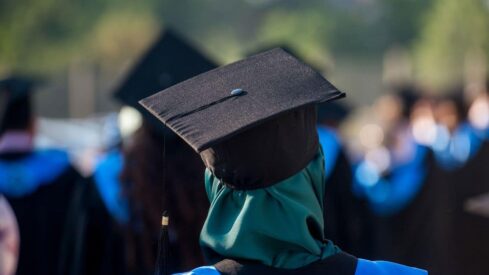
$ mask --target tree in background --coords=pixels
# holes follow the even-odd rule
[[[466,58],[476,52],[481,52],[489,53],[489,2],[481,0],[436,0],[431,11],[427,15],[425,23],[414,49],[417,78],[421,83],[433,89],[439,90],[462,82],[465,68]]]
[[[7,71],[48,71],[54,69],[75,53],[83,48],[84,44],[79,42],[85,39],[87,30],[91,29],[104,8],[97,0],[77,1],[67,1],[45,0],[41,1],[31,0],[24,0],[20,1],[0,1],[0,70]]]
[[[151,42],[161,28],[167,26],[174,28],[220,63],[226,63],[236,60],[257,49],[276,44],[288,44],[307,60],[321,68],[329,67],[335,58],[345,56],[354,61],[366,58],[379,60],[388,49],[398,46],[413,49],[420,80],[434,86],[440,86],[461,78],[466,54],[474,49],[487,51],[489,11],[487,0],[408,0],[310,0],[306,1],[284,0],[155,0],[142,1],[124,0],[74,0],[68,1],[46,0],[0,1],[0,75],[10,71],[31,72],[52,75],[64,70],[74,61],[86,61],[108,68],[120,68],[134,60]]]

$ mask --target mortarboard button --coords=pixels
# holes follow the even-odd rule
[[[231,93],[232,96],[236,96],[240,95],[244,92],[243,89],[239,88],[232,90]]]

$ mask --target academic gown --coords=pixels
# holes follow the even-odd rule
[[[97,166],[93,177],[86,179],[82,185],[78,186],[76,193],[70,207],[68,223],[64,241],[62,274],[73,275],[107,275],[114,274],[121,275],[125,274],[125,254],[124,240],[120,225],[127,221],[127,209],[125,204],[117,201],[119,188],[118,176],[122,167],[122,160],[118,152],[111,152]]]
[[[446,204],[448,190],[441,185],[443,175],[438,168],[433,153],[426,147],[412,142],[413,152],[411,159],[395,165],[386,175],[369,175],[368,167],[363,164],[358,165],[355,169],[355,176],[356,184],[361,193],[369,199],[370,208],[373,214],[373,222],[375,246],[375,257],[388,260],[429,270],[430,274],[441,274],[436,272],[442,261],[444,252],[440,247],[439,242],[444,238],[439,231],[443,232],[440,220],[444,220],[447,213],[443,211],[442,206]],[[376,179],[372,182],[366,181],[370,179]]]
[[[250,262],[227,259],[220,262],[212,266],[205,266],[197,268],[189,272],[181,273],[181,275],[249,275],[259,275],[272,274],[295,275],[304,274],[313,275],[317,274],[338,275],[428,275],[426,271],[419,269],[398,264],[392,262],[380,261],[371,261],[357,258],[346,253],[341,252],[323,260],[295,269],[289,269],[275,268]]]
[[[325,157],[325,169],[326,173],[325,194],[323,203],[324,207],[325,237],[332,241],[344,250],[355,255],[363,257],[371,257],[373,252],[372,227],[370,214],[368,208],[367,202],[354,194],[353,177],[353,171],[338,137],[334,130],[319,125],[318,130],[319,139],[322,146]]]
[[[81,182],[81,177],[69,163],[66,153],[54,150],[46,150],[33,152],[0,154],[0,191],[8,200],[17,218],[20,235],[20,251],[17,271],[16,275],[47,275],[60,274],[59,270],[61,255],[61,246],[69,213],[68,209],[77,188]]]
[[[488,259],[489,251],[489,142],[485,141],[474,156],[461,168],[454,171],[447,171],[447,179],[446,184],[451,186],[450,202],[447,206],[447,209],[451,214],[446,226],[448,232],[447,240],[453,243],[451,251],[453,262],[450,267],[454,271],[450,274],[489,274],[489,263]]]
[[[487,213],[489,213],[485,194],[489,193],[489,173],[487,166],[489,159],[489,146],[486,140],[467,124],[462,124],[454,134],[445,150],[434,150],[432,164],[430,184],[434,191],[431,197],[434,211],[432,217],[433,229],[430,239],[435,241],[431,244],[432,250],[431,274],[489,274],[489,264],[486,257],[489,253],[489,221]]]
[[[489,221],[485,213],[489,213],[484,194],[489,193],[489,171],[486,166],[489,160],[489,145],[471,133],[469,128],[462,126],[459,131],[457,140],[470,140],[466,157],[463,161],[454,157],[449,145],[445,151],[429,150],[421,160],[421,165],[412,165],[413,169],[409,169],[401,174],[401,178],[416,174],[422,175],[419,187],[407,204],[392,212],[377,214],[375,220],[376,242],[379,246],[378,257],[426,269],[433,275],[484,274],[489,273],[489,265],[485,256],[489,254]],[[391,174],[391,178],[387,177],[393,183]]]
[[[418,190],[410,200],[409,202],[395,212],[388,215],[376,215],[374,219],[377,249],[377,257],[384,259],[418,267],[428,270],[432,274],[444,274],[437,271],[441,269],[441,265],[446,258],[444,249],[449,249],[439,242],[444,239],[442,226],[443,222],[449,214],[443,209],[443,205],[446,205],[448,190],[440,186],[442,174],[436,166],[431,154],[428,154],[422,165],[426,167],[427,173],[422,179]]]

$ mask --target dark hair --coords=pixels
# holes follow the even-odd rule
[[[199,246],[199,234],[206,217],[209,205],[203,182],[203,176],[204,168],[199,156],[178,138],[167,138],[165,164],[163,158],[163,137],[146,123],[134,135],[132,144],[125,151],[125,166],[121,175],[121,182],[124,182],[124,189],[129,199],[131,210],[130,224],[127,229],[128,261],[128,269],[137,272],[149,272],[153,269],[156,256],[156,246],[161,223],[162,209],[168,210],[170,215],[171,258],[170,268],[176,271],[187,270],[203,264],[203,258]],[[163,173],[165,173],[165,186],[163,186]]]
[[[31,126],[32,118],[33,114],[31,100],[30,96],[26,95],[11,101],[7,103],[6,109],[2,120],[0,126],[0,135],[6,131],[11,130],[25,130]]]
[[[467,117],[468,111],[468,107],[465,103],[464,96],[463,87],[462,85],[458,85],[453,88],[446,91],[444,95],[440,96],[439,101],[440,102],[452,102],[454,105],[455,109],[459,122],[464,121]]]
[[[402,106],[402,113],[401,111],[402,118],[407,119],[410,117],[414,107],[421,98],[421,92],[419,88],[414,85],[406,83],[407,84],[394,85],[389,88],[393,91],[393,95],[399,99]]]

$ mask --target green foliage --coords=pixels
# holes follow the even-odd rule
[[[285,45],[291,47],[297,51],[307,60],[319,66],[324,65],[328,60],[328,39],[330,31],[330,24],[324,10],[313,9],[295,10],[288,10],[278,9],[269,12],[264,19],[257,33],[257,37],[258,44],[269,45]]]
[[[336,55],[345,55],[353,58],[366,56],[380,58],[387,49],[399,45],[408,48],[413,47],[421,80],[437,84],[458,78],[462,71],[464,56],[473,49],[488,49],[488,8],[479,0],[372,0],[368,1],[340,0],[310,0],[306,1],[288,0],[148,0],[144,1],[124,0],[0,0],[0,72],[12,70],[24,72],[51,73],[61,70],[74,60],[90,60],[105,66],[117,67],[136,57],[145,49],[161,27],[170,26],[222,63],[233,61],[259,48],[280,44],[286,44],[294,49],[308,61],[322,68]]]
[[[393,44],[406,45],[411,45],[417,37],[419,32],[423,25],[423,20],[427,13],[431,10],[433,1],[419,0],[381,0],[380,5],[382,10],[382,14],[380,17],[379,24],[384,30],[388,41],[387,43],[390,48]]]
[[[143,2],[126,0],[72,0],[68,1],[54,0],[21,0],[17,1],[0,1],[0,70],[8,71],[35,72],[39,74],[50,73],[66,67],[74,59],[81,59],[100,58],[102,54],[106,53],[110,43],[120,43],[119,47],[127,47],[131,52],[131,45],[149,41],[148,36],[154,32],[155,15],[150,13],[152,5]],[[112,52],[103,58],[110,60],[115,55],[123,56],[117,52]],[[121,41],[121,33],[128,35]],[[140,28],[138,32],[133,28]]]
[[[64,62],[71,55],[83,47],[79,42],[87,30],[89,30],[100,16],[102,8],[96,0],[61,1],[53,0],[24,0],[20,1],[0,1],[0,8],[3,12],[0,21],[0,66],[7,66],[12,70],[29,70],[41,68],[45,70],[50,70]]]
[[[480,0],[436,0],[431,12],[428,17],[415,48],[416,66],[419,80],[423,83],[432,87],[440,89],[455,84],[463,80],[464,66],[465,58],[472,52],[482,50],[489,54],[489,8]]]

